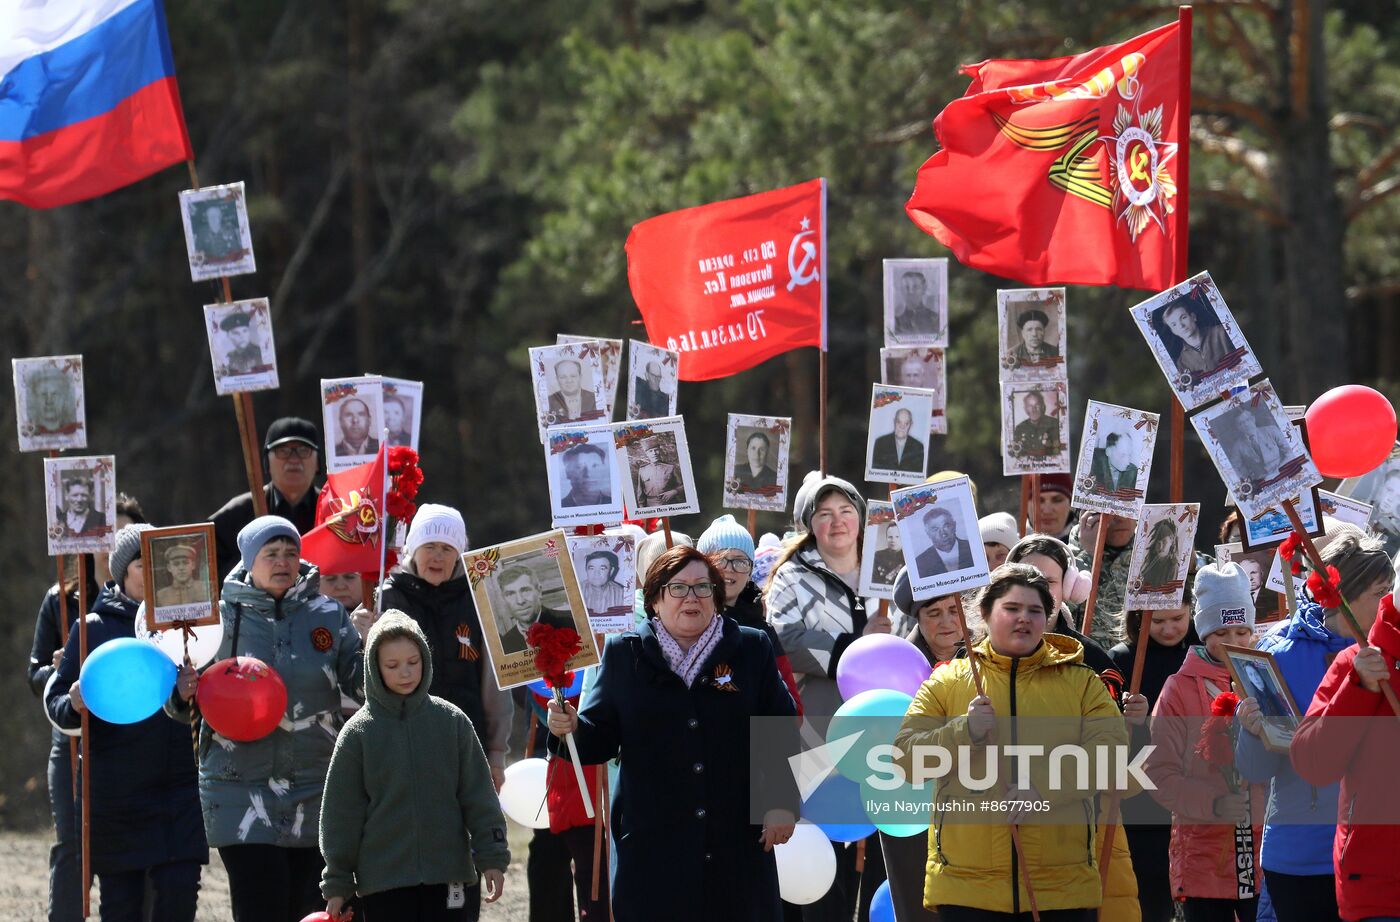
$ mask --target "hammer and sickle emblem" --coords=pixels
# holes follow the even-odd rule
[[[786,290],[791,291],[799,285],[806,285],[821,278],[817,264],[817,249],[815,243],[802,238],[816,234],[811,230],[804,230],[795,236],[790,245],[788,257],[788,268],[791,277]],[[801,260],[795,260],[800,244],[802,255]]]
[[[1139,149],[1131,155],[1130,174],[1132,180],[1137,181],[1147,181],[1149,177],[1145,170],[1150,158],[1149,152],[1144,149]]]

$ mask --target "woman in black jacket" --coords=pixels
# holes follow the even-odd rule
[[[93,769],[90,781],[91,864],[101,886],[101,919],[105,922],[141,920],[147,886],[154,892],[154,922],[194,922],[202,866],[208,861],[190,730],[159,711],[135,724],[110,724],[93,715],[88,723]],[[110,640],[135,636],[135,615],[144,595],[144,576],[140,556],[140,532],[150,527],[140,523],[120,530],[110,562],[113,579],[102,588],[88,618],[88,653]],[[56,673],[45,693],[45,707],[54,726],[66,731],[78,730],[85,707],[79,682],[78,635],[73,630]]]
[[[757,730],[767,739],[790,734],[791,750],[796,746],[795,706],[780,677],[771,645],[765,635],[717,614],[716,603],[724,591],[722,576],[699,550],[681,546],[665,551],[652,565],[642,586],[648,618],[636,631],[609,636],[596,682],[584,699],[582,712],[551,702],[548,728],[555,738],[574,731],[580,760],[594,765],[618,757],[620,766],[612,812],[617,861],[613,887],[614,918],[619,922],[664,918],[686,922],[778,922],[782,917],[773,847],[791,837],[797,806],[797,790],[784,760],[764,760],[773,770],[757,772],[751,765],[751,718],[778,717]],[[567,757],[568,749],[552,738],[549,748]],[[764,809],[762,824],[751,822],[751,813]]]

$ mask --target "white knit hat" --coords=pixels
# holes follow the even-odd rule
[[[1001,544],[1009,550],[1020,540],[1015,519],[1010,513],[1004,511],[992,513],[981,518],[978,523],[981,540],[985,544],[990,543]]]
[[[414,553],[425,544],[436,542],[448,544],[460,555],[468,548],[468,538],[463,518],[459,511],[451,507],[438,504],[424,504],[418,508],[406,536],[403,554],[404,560],[412,560]]]
[[[1252,628],[1255,621],[1255,608],[1248,577],[1239,563],[1227,562],[1201,567],[1195,576],[1193,621],[1198,635],[1203,641],[1211,633],[1226,627],[1246,626]]]

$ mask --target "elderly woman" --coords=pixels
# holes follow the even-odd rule
[[[581,712],[551,702],[547,727],[556,738],[574,732],[580,760],[590,765],[620,758],[612,816],[617,861],[613,885],[613,916],[619,922],[659,919],[776,922],[782,918],[773,846],[785,842],[792,833],[798,793],[784,770],[761,785],[778,793],[761,826],[750,821],[751,801],[750,720],[759,717],[790,718],[773,722],[775,733],[785,727],[795,735],[795,706],[778,673],[774,651],[765,634],[717,614],[724,581],[709,559],[693,548],[677,546],[659,555],[648,571],[643,588],[649,618],[635,631],[608,637],[596,683],[585,695]],[[549,748],[567,754],[556,739]]]
[[[1076,720],[1021,720],[1021,741],[1045,746],[1047,752],[1060,745],[1077,745],[1089,751],[1126,744],[1128,735],[1116,704],[1091,670],[1082,668],[1082,646],[1073,639],[1046,632],[1047,615],[1055,606],[1046,578],[1030,565],[1006,564],[994,572],[978,603],[988,635],[969,652],[977,660],[982,690],[980,695],[966,656],[934,671],[918,692],[895,739],[906,772],[911,770],[914,747],[939,744],[953,753],[1007,737],[1005,722],[998,730],[998,718],[1072,718]],[[923,903],[943,921],[1021,919],[1029,907],[1008,825],[958,819],[955,804],[983,800],[1047,802],[1050,809],[1034,815],[1034,825],[1021,824],[1022,850],[1042,919],[1072,922],[1092,920],[1103,897],[1094,847],[1093,792],[1050,787],[1048,760],[1031,761],[1028,788],[989,793],[965,789],[956,770],[937,780]],[[1022,821],[1013,808],[1007,820]],[[984,769],[980,762],[973,769],[977,778]]]
[[[275,670],[287,687],[287,708],[280,725],[265,737],[246,743],[225,738],[206,722],[198,723],[199,791],[208,843],[217,848],[228,874],[234,922],[296,922],[323,906],[319,890],[322,861],[317,840],[322,789],[337,734],[342,725],[341,692],[364,702],[362,641],[343,605],[320,594],[317,569],[300,559],[300,536],[291,521],[274,515],[251,520],[237,535],[241,559],[223,583],[219,606],[225,634],[215,661],[235,656],[254,656]],[[180,720],[195,722],[198,674],[188,666],[182,668],[166,712]]]

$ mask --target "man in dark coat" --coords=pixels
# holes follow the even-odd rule
[[[1105,447],[1094,449],[1091,465],[1091,473],[1097,490],[1104,493],[1111,493],[1121,489],[1135,489],[1138,477],[1138,467],[1133,461],[1131,455],[1134,445],[1132,440],[1126,433],[1114,432],[1107,436]]]
[[[662,373],[660,363],[654,360],[646,363],[645,374],[634,379],[634,397],[636,406],[639,412],[637,418],[644,419],[668,416],[670,406],[669,397],[661,388],[661,379]]]
[[[543,595],[534,572],[526,566],[504,568],[498,579],[498,584],[505,602],[507,619],[497,626],[504,655],[524,652],[529,647],[524,636],[535,623],[543,623],[562,628],[575,628],[571,612],[543,608]]]
[[[559,388],[548,396],[548,408],[553,417],[553,424],[592,419],[599,416],[594,393],[583,388],[582,366],[579,361],[572,359],[562,359],[554,365],[555,378]]]
[[[900,408],[895,414],[893,431],[877,437],[873,447],[871,467],[876,470],[894,470],[921,474],[925,472],[925,448],[922,442],[909,434],[912,426],[912,412],[906,408]]]
[[[923,515],[923,524],[932,544],[916,557],[915,564],[920,577],[925,578],[965,569],[974,565],[970,542],[958,536],[956,519],[948,509],[934,507]]]
[[[83,473],[76,473],[62,477],[63,505],[55,509],[56,521],[63,527],[63,537],[77,537],[100,534],[106,524],[102,512],[92,507],[93,487],[91,476]]]
[[[267,513],[289,519],[303,536],[314,527],[319,488],[314,481],[319,466],[320,432],[312,422],[295,417],[284,417],[273,422],[268,428],[264,446],[266,467],[271,479],[264,487]],[[236,539],[238,532],[255,518],[251,492],[244,492],[230,500],[210,517],[215,526],[219,577],[221,581],[241,558]]]
[[[771,492],[776,489],[777,477],[776,470],[766,464],[771,452],[771,440],[766,432],[757,431],[750,434],[745,443],[745,460],[737,464],[735,474],[741,493],[758,493]]]

